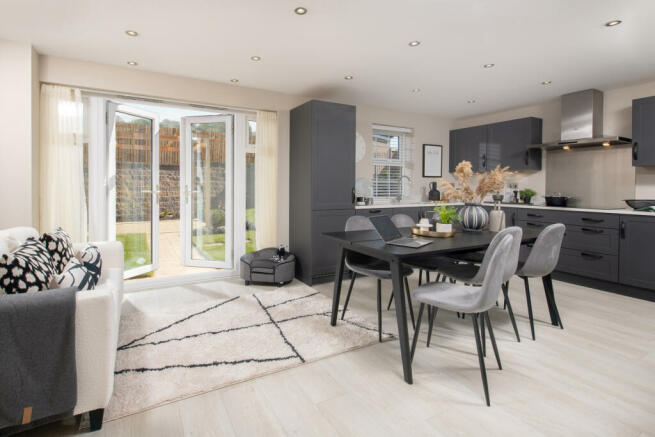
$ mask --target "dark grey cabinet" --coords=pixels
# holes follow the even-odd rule
[[[655,217],[634,216],[621,216],[620,223],[619,256],[620,260],[619,271],[619,283],[655,290]]]
[[[449,170],[453,173],[458,163],[464,160],[471,161],[474,171],[486,171],[493,170],[497,165],[509,166],[511,170],[541,170],[541,150],[537,148],[528,148],[532,144],[538,144],[542,142],[542,119],[530,117],[526,118],[454,130],[450,131]]]
[[[290,249],[297,257],[296,277],[311,285],[316,279],[333,273],[336,264],[337,246],[321,235],[325,232],[343,230],[348,217],[355,214],[354,205],[355,163],[355,131],[356,113],[355,106],[312,100],[292,110],[290,116],[290,197],[289,201]]]
[[[632,111],[632,129],[633,151],[632,149],[633,166],[651,166],[655,165],[655,96],[651,97],[633,100]]]

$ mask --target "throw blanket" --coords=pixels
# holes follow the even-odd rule
[[[0,295],[0,434],[11,433],[16,430],[15,426],[45,422],[50,418],[70,416],[77,400],[75,348],[75,297],[76,289],[70,288],[20,294]]]

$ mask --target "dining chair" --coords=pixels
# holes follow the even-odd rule
[[[413,360],[420,331],[421,320],[426,305],[433,307],[432,313],[435,317],[439,308],[465,314],[470,314],[476,341],[476,345],[486,404],[490,406],[487,378],[481,336],[481,330],[485,323],[488,329],[491,342],[499,369],[503,370],[488,311],[495,303],[500,291],[512,247],[514,237],[510,234],[506,234],[499,242],[487,250],[485,257],[486,262],[483,280],[479,286],[470,285],[459,283],[439,282],[427,283],[417,288],[413,293],[414,299],[420,303],[416,326],[411,349],[411,359]],[[432,327],[427,328],[431,331]]]
[[[381,299],[381,281],[385,279],[392,279],[392,273],[389,263],[366,255],[353,252],[347,252],[345,260],[345,267],[351,271],[351,278],[341,318],[344,318],[351,295],[355,281],[358,275],[372,277],[377,279],[377,303],[378,321],[379,341],[382,341],[382,322]],[[352,231],[375,230],[375,228],[368,217],[359,215],[355,215],[348,218],[345,225],[345,232]],[[414,313],[412,305],[411,296],[407,277],[414,272],[411,267],[403,265],[404,288],[408,298],[408,304],[413,327],[415,325]]]
[[[563,326],[555,300],[551,274],[557,265],[561,247],[566,228],[564,224],[558,223],[547,226],[541,231],[532,247],[528,256],[525,262],[519,264],[516,274],[524,280],[527,304],[532,337],[535,340],[534,322],[528,277],[541,277],[544,286],[546,298],[548,302],[552,320],[563,329]]]
[[[517,341],[520,342],[520,337],[515,318],[509,297],[509,281],[516,272],[518,265],[520,249],[522,238],[522,228],[515,226],[504,229],[496,233],[484,255],[482,260],[479,266],[472,263],[464,263],[455,259],[442,257],[436,261],[435,268],[443,275],[453,280],[472,285],[480,285],[484,278],[489,267],[490,255],[505,236],[510,235],[513,237],[511,249],[508,255],[507,261],[504,265],[502,288],[504,298],[510,319]]]

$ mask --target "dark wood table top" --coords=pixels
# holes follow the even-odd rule
[[[346,249],[367,254],[383,260],[400,259],[407,259],[429,255],[449,254],[461,252],[468,252],[486,249],[496,233],[491,231],[471,232],[458,231],[452,238],[441,238],[419,237],[433,242],[420,248],[412,248],[386,244],[375,230],[368,231],[346,231],[324,233],[325,236],[338,240]],[[523,229],[522,244],[533,243],[541,230]],[[401,228],[400,231],[403,236],[411,235],[411,228]]]

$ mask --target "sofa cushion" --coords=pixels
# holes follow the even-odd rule
[[[60,227],[53,232],[43,234],[40,239],[46,247],[52,258],[56,273],[62,273],[70,259],[74,256],[72,240],[70,236]]]
[[[40,241],[33,238],[29,238],[11,253],[0,256],[0,290],[4,293],[8,294],[21,293],[46,290],[55,273],[54,267],[51,256],[44,246]]]
[[[78,290],[94,290],[97,284],[100,276],[95,270],[91,270],[84,265],[81,261],[74,257],[73,257],[66,266],[63,272],[56,276],[54,280],[53,288],[68,288],[72,287]]]
[[[20,243],[13,237],[8,235],[4,236],[0,235],[0,255],[8,254],[14,250],[18,247]]]
[[[76,251],[75,256],[84,266],[87,269],[93,274],[94,274],[96,279],[96,283],[97,283],[102,271],[102,259],[101,254],[99,249],[96,245],[92,244],[88,244],[84,249]]]

